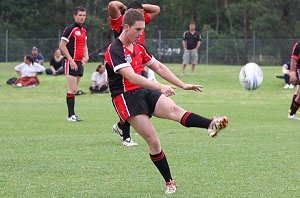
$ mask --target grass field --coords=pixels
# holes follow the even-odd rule
[[[118,120],[109,95],[86,94],[76,98],[76,112],[85,121],[78,123],[70,123],[66,121],[67,111],[65,100],[66,84],[63,76],[56,77],[40,75],[41,85],[34,88],[13,88],[5,84],[7,79],[16,75],[13,68],[17,63],[0,63],[0,197],[8,198],[13,197],[31,198],[58,197],[143,197],[167,197],[164,193],[164,181],[149,158],[147,146],[141,137],[132,130],[132,136],[139,146],[132,148],[122,146],[120,140],[111,130],[112,125]],[[264,74],[264,81],[261,87],[254,91],[246,91],[239,85],[238,76],[241,67],[231,66],[198,65],[196,75],[181,77],[184,81],[205,86],[203,93],[199,93],[177,89],[173,100],[186,109],[208,117],[215,115],[227,115],[230,120],[229,126],[215,139],[209,138],[205,129],[185,128],[179,124],[166,120],[152,119],[160,137],[163,149],[166,153],[173,176],[177,180],[178,190],[172,197],[294,197],[300,197],[300,122],[286,119],[293,90],[283,90],[283,81],[275,78],[281,71],[281,67],[262,67]],[[87,93],[91,74],[96,68],[96,63],[88,63],[79,88]],[[180,70],[180,65],[169,64],[171,70],[178,74]]]

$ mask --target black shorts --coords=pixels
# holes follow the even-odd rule
[[[76,70],[72,70],[68,60],[66,59],[65,58],[64,65],[64,71],[65,75],[70,75],[75,77],[80,76],[78,77],[82,77],[84,72],[84,68],[81,61],[75,61],[76,64],[78,68],[78,70],[74,71]]]
[[[143,89],[140,89],[120,94],[113,98],[112,101],[113,105],[121,120],[125,122],[128,118],[130,116],[134,116],[143,114],[147,115],[151,117],[155,109],[156,104],[158,100],[162,94],[161,92],[142,88]]]

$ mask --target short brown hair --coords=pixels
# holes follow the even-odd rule
[[[123,20],[123,27],[124,25],[124,24],[128,24],[130,26],[134,25],[136,21],[145,21],[144,16],[142,12],[136,9],[129,9],[125,12]]]
[[[79,6],[75,8],[73,12],[73,15],[77,15],[79,11],[83,12],[87,12],[86,11],[85,7],[81,6]]]

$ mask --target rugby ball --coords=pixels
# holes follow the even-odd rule
[[[253,62],[250,62],[243,66],[241,70],[240,69],[239,80],[241,85],[247,90],[254,90],[256,89],[262,84],[263,80],[263,73],[260,67],[260,66]]]

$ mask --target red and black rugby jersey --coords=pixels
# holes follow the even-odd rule
[[[105,65],[107,70],[109,86],[112,97],[122,93],[142,88],[139,85],[133,84],[128,81],[128,80],[118,73],[118,70],[125,67],[132,67],[135,73],[141,75],[144,71],[144,66],[148,66],[152,64],[156,59],[148,52],[144,46],[138,43],[133,43],[133,53],[127,47],[123,46],[122,42],[117,38],[109,46],[105,54]]]
[[[297,64],[297,68],[300,68],[300,58],[299,60],[300,54],[300,41],[299,41],[295,43],[293,47],[292,54],[292,58],[294,58],[296,60]]]
[[[61,39],[66,41],[68,42],[67,47],[68,50],[70,54],[75,61],[82,61],[82,59],[84,55],[84,50],[87,38],[87,31],[85,27],[83,27],[76,23],[73,23],[65,29],[63,35]]]

